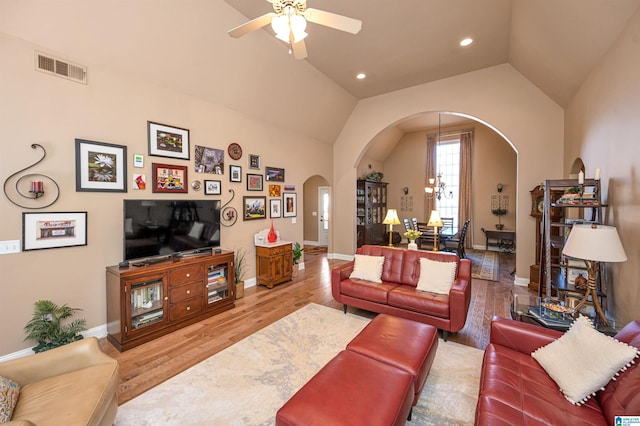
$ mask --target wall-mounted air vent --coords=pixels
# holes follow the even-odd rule
[[[67,61],[37,52],[35,54],[36,69],[43,72],[65,78],[69,80],[85,84],[87,84],[87,67],[71,63]]]

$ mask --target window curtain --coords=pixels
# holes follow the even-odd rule
[[[459,206],[458,215],[460,228],[466,221],[471,219],[472,166],[472,160],[473,130],[465,131],[460,134],[460,183]],[[465,248],[473,248],[473,233],[471,230],[473,227],[473,222],[471,222],[467,231],[467,235],[465,239]]]
[[[437,134],[432,134],[427,136],[427,147],[426,170],[426,174],[424,184],[425,187],[429,185],[429,178],[436,178],[437,158]],[[425,207],[424,212],[425,216],[423,219],[424,223],[428,221],[431,212],[435,207],[435,199],[431,198],[425,196]]]

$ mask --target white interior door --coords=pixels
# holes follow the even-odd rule
[[[318,187],[318,208],[319,212],[318,217],[318,244],[322,246],[328,246],[329,224],[329,211],[330,207],[329,202],[329,187],[323,186]]]

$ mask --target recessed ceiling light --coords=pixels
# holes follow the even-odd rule
[[[366,78],[366,74],[364,73],[360,73],[356,75],[356,78],[361,80]]]
[[[461,46],[464,47],[471,45],[473,43],[473,39],[471,38],[464,38],[460,43]]]

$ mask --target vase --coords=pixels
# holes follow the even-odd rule
[[[272,222],[271,227],[267,237],[267,240],[272,243],[277,241],[277,234],[274,228],[273,221]]]
[[[416,245],[415,240],[409,240],[408,249],[409,250],[418,250],[417,243]]]

